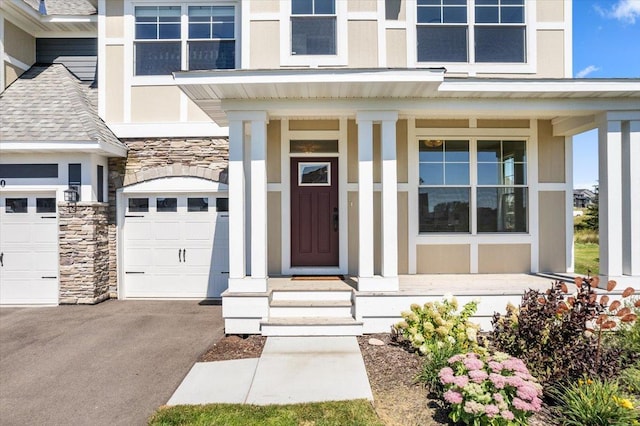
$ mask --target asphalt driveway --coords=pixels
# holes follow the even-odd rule
[[[221,306],[201,305],[193,301],[120,301],[112,300],[93,306],[70,306],[31,308],[0,308],[0,425],[143,425],[157,407],[167,402],[198,356],[223,335],[223,322],[221,316]]]

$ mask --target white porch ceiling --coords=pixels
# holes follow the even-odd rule
[[[479,116],[551,118],[593,115],[602,111],[640,109],[640,79],[592,80],[561,79],[557,80],[475,79],[445,78],[445,69],[287,69],[283,70],[257,71],[248,70],[177,72],[174,77],[179,87],[219,125],[227,125],[225,110],[265,110],[272,116],[328,116],[353,115],[358,110],[383,109],[398,110],[400,114],[456,117]]]

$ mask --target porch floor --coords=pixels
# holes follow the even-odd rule
[[[418,275],[399,275],[399,292],[357,292],[358,277],[346,276],[341,280],[292,279],[294,277],[273,277],[268,279],[268,291],[305,291],[322,290],[327,291],[356,290],[356,293],[408,295],[440,295],[444,294],[478,296],[513,294],[520,294],[529,289],[546,290],[554,280],[562,280],[573,283],[573,275],[567,274],[558,275],[536,274],[435,274],[429,275],[422,274]]]

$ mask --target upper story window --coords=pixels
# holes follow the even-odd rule
[[[335,0],[291,0],[291,55],[336,55],[337,51],[336,41],[337,33],[337,24]]]
[[[135,40],[134,44],[135,66],[135,75],[167,75],[180,70],[225,69],[235,68],[236,48],[236,40],[235,7],[230,5],[226,6],[171,6],[135,6]]]
[[[506,63],[526,63],[526,33],[524,0],[417,0],[417,62]]]

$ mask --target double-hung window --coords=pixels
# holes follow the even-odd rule
[[[475,62],[481,62],[523,63],[526,59],[525,18],[524,0],[475,0],[475,25],[474,29],[475,43]]]
[[[188,61],[189,70],[218,69],[235,69],[235,19],[233,6],[189,6],[188,11],[189,21],[188,48],[189,52]]]
[[[528,199],[526,142],[522,140],[473,140],[419,140],[419,182],[418,187],[419,233],[528,233]],[[469,161],[473,153],[474,161]]]
[[[134,47],[135,61],[135,75],[165,75],[181,69],[181,6],[137,6],[135,10],[135,43]]]
[[[237,35],[235,5],[206,5],[188,6],[166,5],[168,6],[135,6],[135,35],[134,48],[135,64],[134,71],[136,76],[155,75],[167,75],[179,70],[232,69],[236,67],[236,41]]]
[[[468,47],[467,0],[417,0],[417,53],[419,62],[468,62]]]
[[[458,63],[527,63],[526,49],[525,0],[416,0],[416,24],[417,62]]]
[[[291,55],[337,55],[337,27],[336,0],[291,0]]]

